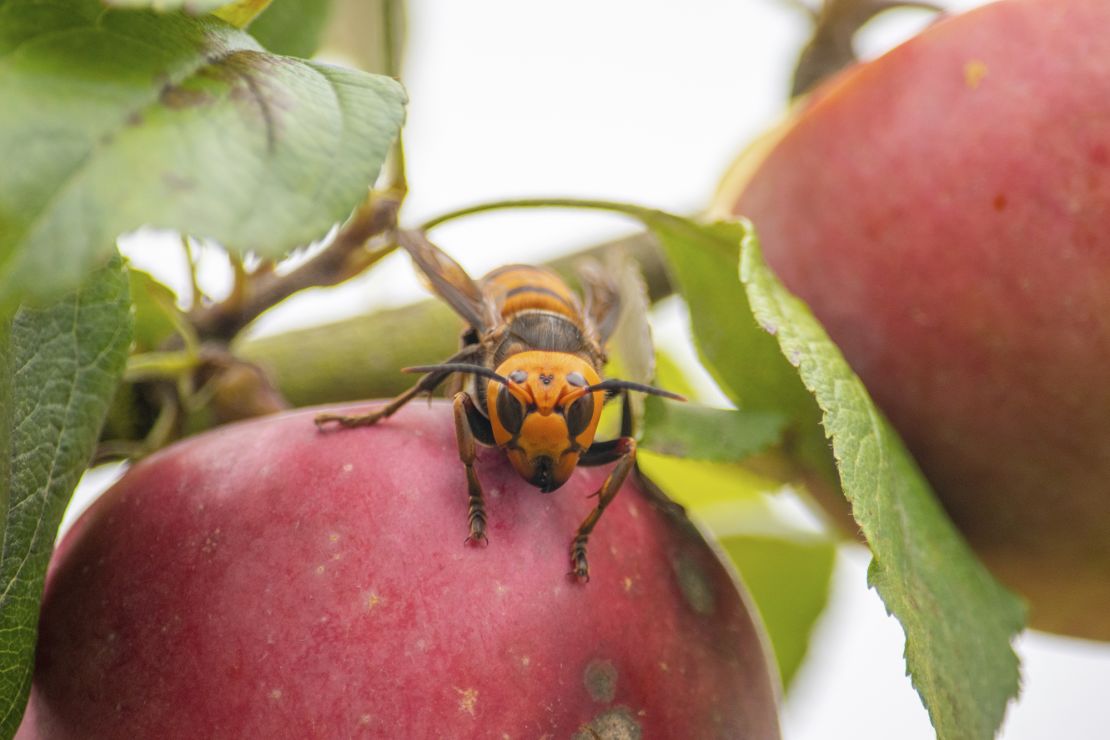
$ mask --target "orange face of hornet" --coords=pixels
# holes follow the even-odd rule
[[[488,414],[496,443],[505,450],[510,462],[523,478],[544,492],[551,492],[560,487],[572,475],[582,453],[593,443],[605,395],[603,391],[587,392],[586,387],[601,382],[596,370],[581,358],[564,353],[528,351],[511,356],[496,371],[511,382],[507,385],[490,380],[486,393]]]

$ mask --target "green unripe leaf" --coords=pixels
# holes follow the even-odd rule
[[[3,549],[0,553],[0,692],[0,736],[11,737],[18,726],[30,685],[40,602],[46,569],[65,507],[92,454],[106,411],[123,371],[131,338],[131,321],[127,279],[118,259],[91,274],[79,290],[54,304],[40,309],[20,308],[12,318],[0,323],[0,505]]]

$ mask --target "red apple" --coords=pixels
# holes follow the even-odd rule
[[[731,575],[689,523],[663,513],[628,482],[603,516],[590,542],[591,581],[582,585],[569,577],[568,543],[608,470],[580,470],[555,494],[543,494],[520,479],[497,450],[484,450],[477,469],[486,491],[490,541],[486,547],[465,544],[467,495],[448,404],[414,404],[376,427],[320,433],[309,410],[230,426],[186,440],[137,464],[83,515],[56,551],[47,582],[32,695],[20,738],[383,737],[411,738],[666,737],[777,738],[776,694],[761,633]]]
[[[1029,599],[1034,626],[1092,638],[1110,639],[1110,178],[1110,3],[1105,0],[1005,0],[940,22],[881,58],[850,70],[819,89],[782,130],[776,142],[725,179],[717,209],[753,220],[769,262],[790,288],[807,301],[902,435],[959,528],[998,576]]]

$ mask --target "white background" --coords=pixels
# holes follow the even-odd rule
[[[410,225],[447,210],[490,199],[561,195],[624,201],[691,213],[706,205],[723,170],[746,141],[774,122],[782,113],[793,60],[806,36],[807,19],[786,0],[564,0],[558,3],[529,3],[518,0],[414,1],[410,3],[410,36],[404,77],[411,99],[405,137],[410,193],[403,218]],[[902,632],[864,581],[868,555],[862,548],[846,548],[838,561],[830,607],[818,627],[809,658],[784,706],[784,730],[787,740],[932,738],[931,725],[904,673]],[[1010,709],[1001,737],[1007,740],[1110,737],[1110,647],[1032,633],[1017,644],[1025,665],[1023,698]],[[476,275],[505,262],[540,260],[629,231],[629,224],[598,214],[528,211],[477,217],[438,229],[435,239]],[[378,305],[408,302],[420,292],[410,266],[402,259],[392,259],[365,279],[288,303],[259,325],[262,332],[358,313]],[[862,51],[872,56],[924,23],[919,12],[881,17],[861,40]],[[980,3],[958,0],[947,5],[966,8]],[[676,331],[664,326],[664,339]]]

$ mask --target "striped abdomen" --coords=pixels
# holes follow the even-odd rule
[[[494,299],[502,317],[507,320],[521,312],[531,310],[546,311],[563,315],[577,325],[581,323],[581,307],[577,297],[558,275],[544,268],[521,265],[510,265],[491,272],[482,281],[483,292]]]

